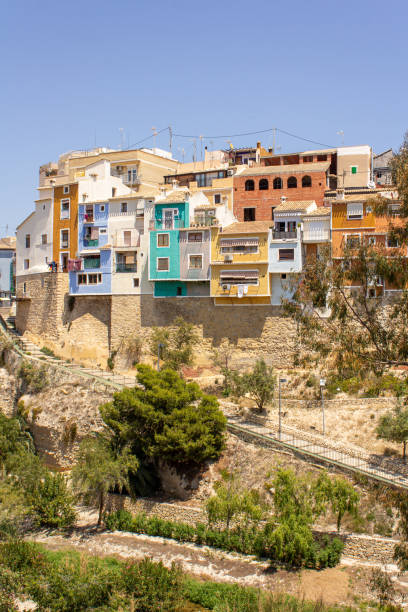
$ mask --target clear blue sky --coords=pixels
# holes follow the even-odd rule
[[[0,126],[1,130],[0,235],[8,223],[10,232],[32,210],[39,165],[55,159],[67,150],[103,145],[120,146],[119,128],[124,128],[125,143],[131,145],[151,134],[153,125],[159,130],[171,124],[175,133],[190,135],[229,135],[275,127],[328,145],[341,145],[337,130],[344,130],[344,144],[371,144],[376,152],[399,145],[408,124],[408,39],[407,35],[408,7],[406,0],[346,0],[337,3],[324,0],[256,0],[224,0],[200,2],[192,0],[72,0],[66,1],[4,0],[0,4]],[[308,143],[280,134],[278,143],[284,151],[308,149]],[[174,139],[174,153],[184,146],[187,160],[193,153],[192,139]],[[258,136],[231,138],[234,146],[254,144]],[[157,138],[157,146],[168,148],[168,136],[164,133]],[[225,147],[227,138],[213,140],[213,147]],[[259,136],[263,144],[271,145],[271,133]]]

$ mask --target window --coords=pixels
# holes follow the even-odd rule
[[[69,230],[61,230],[61,248],[68,248],[69,246]]]
[[[297,188],[297,181],[296,177],[292,176],[288,178],[287,185],[288,188]]]
[[[245,185],[245,191],[254,191],[255,187],[254,181],[250,179],[251,180],[246,180]]]
[[[70,188],[69,186],[64,186],[63,189],[63,193],[64,195],[69,194]]]
[[[69,271],[68,270],[68,262],[69,254],[67,253],[61,253],[60,258],[62,271],[65,272]]]
[[[289,261],[294,260],[294,249],[279,249],[279,261]]]
[[[214,194],[214,204],[220,204],[221,202],[221,194]]]
[[[287,224],[287,231],[290,232],[296,232],[296,221],[288,221]]]
[[[307,155],[309,156],[304,156],[303,158],[303,162],[305,163],[309,163],[313,162],[313,155]]]
[[[127,213],[128,211],[128,209],[127,202],[122,202],[121,204],[121,208],[120,212],[123,213]]]
[[[24,259],[24,269],[28,269],[30,266],[29,259]]]
[[[282,189],[283,187],[282,179],[280,177],[276,177],[273,181],[273,189]]]
[[[25,246],[26,248],[30,248],[30,234],[27,234],[25,237]]]
[[[276,207],[277,206],[272,206],[271,209],[271,218],[273,221],[274,217],[274,210]]]
[[[102,274],[88,274],[88,284],[100,284],[102,281]]]
[[[202,242],[203,236],[202,237],[202,232],[188,232],[188,242]]]
[[[307,175],[306,175],[302,177],[302,187],[311,187],[312,185],[312,181],[311,176]]]
[[[320,161],[327,161],[327,154],[319,154],[321,155],[317,155],[317,159],[318,163]]]
[[[376,237],[374,236],[369,236],[368,239],[368,245],[373,246],[376,244]]]
[[[181,286],[177,286],[176,291],[176,296],[182,296],[182,288]]]
[[[157,260],[157,270],[160,271],[168,271],[169,269],[169,258],[167,257],[158,257]]]
[[[269,188],[269,183],[267,179],[261,179],[259,182],[259,190],[268,190]]]
[[[87,284],[87,275],[85,274],[78,274],[78,285],[82,285]]]
[[[253,206],[252,208],[244,208],[244,221],[255,221],[255,218],[256,210]]]
[[[363,217],[363,204],[361,203],[349,203],[351,204],[347,204],[347,219],[362,219]]]
[[[361,238],[359,234],[354,234],[350,235],[346,235],[346,244],[347,248],[357,248],[360,246],[360,242]]]
[[[178,213],[179,213],[178,209],[163,209],[162,218],[162,226],[164,225],[165,230],[166,229],[174,229],[174,220],[178,217]]]
[[[106,205],[102,204],[100,206],[100,212],[105,212],[105,206]]]
[[[157,234],[157,247],[168,247],[169,245],[169,234],[165,233],[167,234]]]
[[[287,276],[286,274],[281,274],[281,280],[286,280]]]
[[[27,285],[25,281],[23,284],[23,293],[25,294],[27,291]]]
[[[116,193],[116,188],[113,187],[112,190],[112,197],[115,197]]]
[[[102,235],[106,235],[107,233],[107,228],[100,228],[99,232],[101,236]]]
[[[62,199],[61,202],[61,211],[60,218],[63,219],[67,219],[69,218],[70,208],[70,200],[68,199]]]
[[[202,255],[190,255],[189,258],[189,269],[202,269],[203,257]]]
[[[397,248],[400,246],[397,238],[393,236],[387,236],[387,247],[390,248]]]
[[[135,288],[139,287],[139,278],[133,278],[133,287]]]
[[[100,268],[100,255],[91,255],[83,258],[83,268],[86,269],[93,269]]]
[[[401,203],[392,203],[390,204],[389,205],[389,214],[393,216],[399,216],[400,214]]]
[[[353,175],[357,174],[358,168],[358,166],[350,166],[350,174]]]
[[[47,243],[47,234],[42,234],[41,239],[41,243],[42,245],[46,245]]]
[[[240,284],[247,285],[259,285],[259,271],[255,269],[248,270],[221,270],[220,277],[220,285],[236,285]]]

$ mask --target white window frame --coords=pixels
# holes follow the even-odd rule
[[[171,230],[175,229],[175,219],[180,217],[179,216],[179,212],[178,208],[163,208],[162,211],[162,229],[167,229],[167,230],[171,229]],[[172,213],[172,226],[173,227],[169,228],[164,227],[165,219],[165,213],[169,211],[173,212]]]
[[[63,188],[63,194],[66,195],[70,193],[70,187],[69,185],[65,185]]]
[[[367,242],[369,246],[375,246],[376,244],[376,236],[372,235],[369,235],[367,236],[368,240]]]
[[[187,243],[192,244],[198,243],[199,244],[204,242],[203,237],[203,231],[190,231],[188,232],[187,233]],[[201,241],[191,241],[190,243],[189,236],[191,234],[201,234]]]
[[[213,200],[215,205],[223,204],[222,203],[222,194],[220,193],[216,193],[215,195],[214,193],[214,197]],[[217,204],[216,200],[216,196],[217,198],[218,196],[220,201]]]
[[[170,234],[166,232],[161,232],[156,234],[156,247],[159,248],[169,248],[170,244]],[[158,242],[158,238],[160,234],[160,236],[167,235],[168,237],[168,245],[159,245]]]
[[[84,274],[81,270],[81,273],[78,274],[78,283],[77,281],[78,286],[87,285],[88,283],[88,276],[85,272]],[[85,278],[85,282],[79,282],[79,277],[81,276]]]
[[[121,214],[127,214],[128,212],[128,203],[127,201],[125,202],[121,202],[120,206],[120,210]],[[126,208],[126,210],[123,210],[124,205]]]
[[[359,243],[358,247],[351,247],[354,248],[359,248],[361,245],[362,237],[361,233],[353,232],[355,233],[348,233],[344,234],[345,238],[345,245],[347,248],[347,241],[349,236],[354,237],[358,237],[359,239]]]
[[[354,202],[350,202],[346,204],[347,208],[347,220],[359,220],[363,219],[364,215],[364,204],[362,203]],[[360,206],[362,210],[361,214],[357,215],[350,215],[349,212],[349,206],[354,206]]]
[[[170,265],[169,264],[169,257],[157,257],[156,260],[156,271],[159,272],[169,272]],[[159,259],[166,259],[167,261],[167,268],[166,270],[162,269],[159,269],[158,264],[159,266]]]
[[[294,262],[295,260],[295,248],[290,248],[290,247],[288,248],[278,248],[278,262]],[[280,252],[283,251],[293,251],[293,258],[289,258],[283,259],[280,258]]]
[[[95,285],[102,284],[102,273],[88,273],[87,276],[87,285]],[[97,278],[97,282],[95,283],[90,283],[89,281],[89,277],[91,276],[96,276]]]
[[[395,246],[389,246],[389,244],[388,244],[390,236],[387,233],[386,240],[386,248],[394,249],[399,248],[401,246],[398,240],[397,241],[397,245]]]
[[[62,198],[60,202],[60,218],[61,220],[66,219],[70,219],[70,198]],[[65,204],[68,203],[68,211],[64,211],[63,210],[63,205]],[[63,216],[63,212],[64,214],[65,212],[69,212],[67,216]]]
[[[61,249],[65,249],[70,248],[70,232],[69,228],[64,228],[60,229],[60,247]],[[64,231],[68,233],[68,237],[67,244],[63,246],[62,247],[63,240],[62,236]]]
[[[189,254],[188,267],[189,270],[202,270],[203,268],[203,254],[201,253],[198,253],[194,254]],[[201,257],[201,266],[199,267],[192,267],[191,264],[191,258],[194,257]]]

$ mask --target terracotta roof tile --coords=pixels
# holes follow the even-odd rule
[[[224,228],[221,235],[228,234],[255,233],[267,233],[272,226],[273,228],[273,221],[254,221],[252,222],[237,222],[230,225]]]
[[[281,212],[294,211],[303,212],[307,212],[308,208],[315,204],[315,200],[299,201],[293,201],[287,200],[274,208],[274,213]]]

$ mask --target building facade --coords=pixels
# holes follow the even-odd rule
[[[0,299],[9,302],[11,297],[15,294],[15,286],[16,260],[15,256],[16,250],[16,238],[8,236],[0,239]]]

